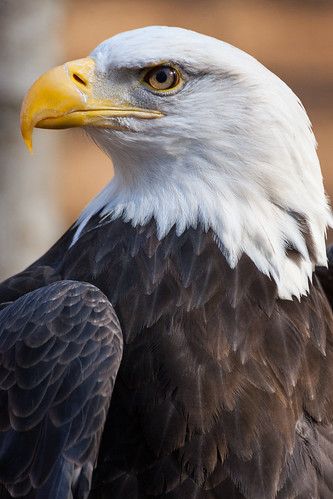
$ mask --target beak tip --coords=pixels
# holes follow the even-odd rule
[[[29,152],[32,154],[33,150],[32,139],[32,133],[25,133],[21,132],[22,134],[23,140]]]
[[[27,119],[25,105],[25,103],[23,102],[20,115],[20,127],[21,135],[26,146],[29,152],[32,153],[32,138],[33,124],[32,124],[30,119]]]

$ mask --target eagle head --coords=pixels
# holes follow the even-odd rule
[[[107,220],[122,217],[133,225],[144,224],[155,218],[159,238],[163,238],[174,225],[179,235],[190,226],[214,230],[217,242],[231,267],[235,267],[243,253],[247,254],[261,271],[276,281],[280,297],[287,299],[307,293],[314,266],[326,264],[325,239],[326,227],[332,220],[323,186],[315,139],[306,113],[299,100],[287,85],[250,55],[220,40],[180,28],[164,27],[148,27],[119,34],[100,44],[88,58],[70,62],[47,72],[32,86],[23,103],[21,115],[21,130],[26,143],[30,148],[33,127],[56,128],[83,127],[92,138],[113,160],[115,175],[111,182],[88,206],[80,216],[74,243],[93,214],[98,213]]]

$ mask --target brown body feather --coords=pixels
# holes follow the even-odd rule
[[[161,241],[157,240],[154,222],[135,228],[128,223],[117,221],[100,224],[94,218],[85,229],[78,242],[68,249],[73,233],[72,229],[41,259],[23,274],[4,284],[1,290],[2,301],[15,300],[21,292],[27,292],[24,281],[34,275],[42,276],[38,286],[50,281],[54,273],[61,278],[92,283],[106,295],[114,306],[124,334],[124,354],[118,374],[105,427],[90,495],[90,499],[193,499],[210,499],[333,498],[333,318],[331,308],[316,275],[311,286],[309,295],[300,300],[284,301],[278,298],[274,281],[259,272],[248,257],[243,256],[235,269],[230,268],[211,231],[205,232],[200,228],[187,230],[179,237],[174,229]]]

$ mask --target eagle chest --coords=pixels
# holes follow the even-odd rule
[[[158,240],[155,222],[138,228],[119,220],[102,224],[93,219],[59,265],[64,277],[91,282],[104,292],[114,306],[122,328],[125,345],[99,452],[99,464],[95,473],[95,483],[106,480],[116,484],[123,473],[138,476],[146,491],[155,494],[174,487],[185,474],[199,487],[214,487],[236,473],[248,488],[251,483],[261,483],[261,469],[256,460],[260,458],[268,471],[262,486],[267,498],[295,443],[296,424],[305,409],[313,417],[318,417],[317,409],[327,414],[332,403],[327,372],[327,365],[333,365],[330,347],[324,363],[320,348],[331,328],[332,313],[315,281],[308,296],[301,300],[285,301],[279,300],[275,283],[259,271],[247,256],[242,257],[235,269],[231,269],[212,231],[205,232],[201,227],[188,229],[179,236],[173,227],[166,237]],[[312,383],[313,378],[317,380],[316,388]]]

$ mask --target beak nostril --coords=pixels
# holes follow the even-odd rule
[[[87,86],[87,82],[81,78],[78,74],[74,73],[73,72],[72,76],[75,81],[82,85]]]

